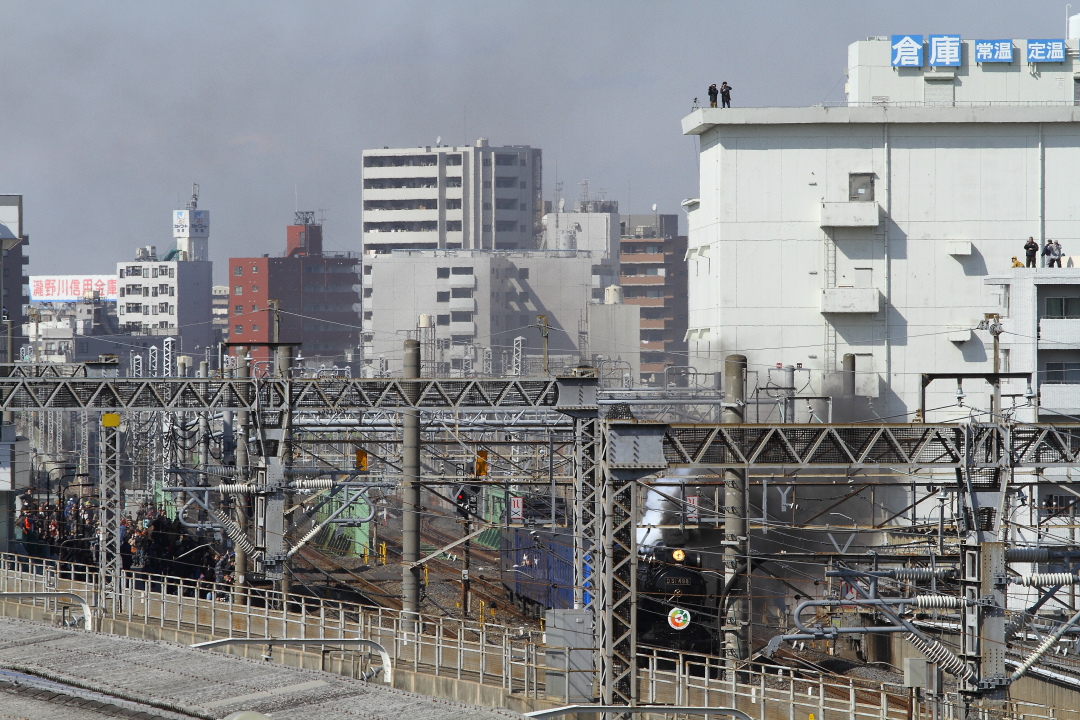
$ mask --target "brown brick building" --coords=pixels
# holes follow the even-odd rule
[[[665,383],[665,368],[672,367],[680,368],[688,365],[686,335],[688,325],[687,266],[685,259],[687,237],[678,235],[678,215],[621,215],[619,284],[623,287],[624,303],[641,306],[641,329],[640,382],[645,385],[659,386]]]
[[[322,227],[309,212],[297,212],[296,224],[288,226],[285,256],[237,258],[229,259],[229,342],[234,344],[270,342],[274,340],[274,313],[270,300],[278,301],[280,309],[279,341],[300,343],[303,356],[329,363],[348,361],[359,342],[360,333],[359,256],[348,252],[324,252],[322,246]],[[266,358],[265,351],[256,352],[253,348],[252,357]]]

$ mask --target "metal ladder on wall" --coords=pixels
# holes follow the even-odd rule
[[[836,243],[829,233],[823,231],[824,257],[824,289],[836,288],[836,268],[837,252]],[[834,323],[826,315],[825,320],[825,333],[823,367],[826,373],[836,369],[836,353],[837,335]]]

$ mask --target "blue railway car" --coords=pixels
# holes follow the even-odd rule
[[[534,617],[541,617],[545,609],[565,609],[574,607],[573,539],[571,534],[521,528],[510,528],[502,532],[501,563],[501,577],[510,601],[524,613]]]

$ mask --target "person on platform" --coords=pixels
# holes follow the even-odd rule
[[[710,99],[710,108],[717,108],[717,99],[719,92],[717,85],[714,83],[709,86],[708,90],[708,94]]]
[[[1063,256],[1063,252],[1060,244],[1057,240],[1053,241],[1053,246],[1050,258],[1049,267],[1054,267],[1061,268],[1062,266],[1061,261]]]
[[[1024,263],[1018,260],[1017,256],[1013,256],[1012,261],[1011,268],[1024,268]]]
[[[722,102],[722,108],[730,108],[731,99],[730,94],[733,88],[725,81],[720,85],[719,91]]]
[[[1028,237],[1030,238],[1024,246],[1026,257],[1026,267],[1032,268],[1036,268],[1036,259],[1039,249],[1038,243],[1032,237]]]

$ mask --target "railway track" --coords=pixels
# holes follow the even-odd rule
[[[397,557],[399,562],[373,569],[378,581],[370,580],[327,553],[310,544],[301,549],[296,556],[306,567],[293,567],[293,574],[311,578],[312,584],[323,584],[361,596],[371,604],[396,610],[402,610],[400,595],[400,574],[388,576],[387,570],[400,567],[401,547],[400,538],[383,536],[389,558]],[[519,612],[505,600],[505,592],[498,580],[499,566],[499,552],[484,548],[478,548],[474,545],[470,552],[473,569],[470,580],[471,615],[475,616],[482,600],[486,609],[493,610],[500,623],[519,623],[531,625],[535,622]],[[425,600],[447,615],[459,615],[461,564],[447,559],[435,558],[427,562],[427,584]],[[444,547],[460,537],[430,521],[423,524],[421,531],[421,543],[432,548]],[[453,520],[452,516],[441,514],[432,520]]]

